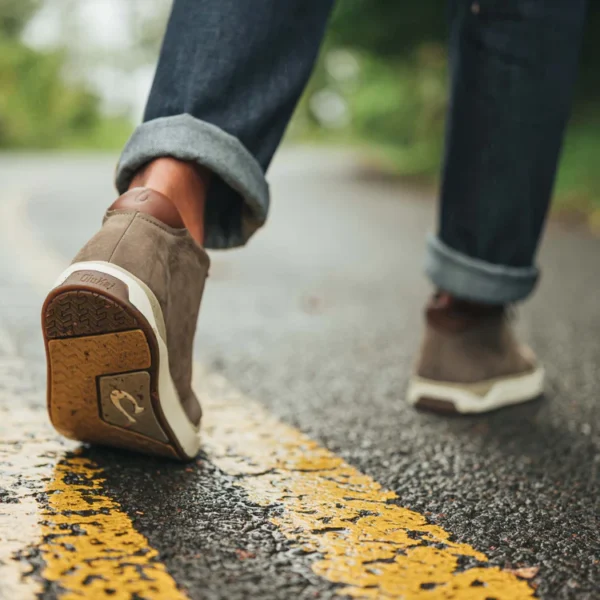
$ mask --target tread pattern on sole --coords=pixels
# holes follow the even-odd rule
[[[101,418],[98,403],[97,377],[122,370],[133,371],[142,371],[151,367],[151,357],[144,333],[140,330],[49,341],[50,374],[50,412],[53,425],[66,437],[82,441],[120,447],[150,453],[176,457],[176,453],[170,446],[130,430],[107,423]]]
[[[45,335],[48,339],[52,339],[99,334],[108,332],[125,331],[139,327],[138,321],[133,315],[126,311],[117,303],[112,301],[106,296],[88,290],[74,290],[58,295],[50,302],[45,311],[44,320]]]
[[[157,392],[152,383],[147,391],[135,397],[143,407],[145,411],[136,417],[136,426],[126,426],[127,419],[121,424],[104,420],[100,381],[119,381],[118,374],[146,373],[155,374],[158,366],[148,336],[151,330],[144,320],[136,316],[134,307],[130,311],[120,302],[107,295],[84,289],[65,288],[63,292],[59,288],[49,297],[43,312],[43,328],[46,340],[48,364],[48,406],[52,422],[56,429],[67,437],[81,441],[119,447],[144,453],[179,458],[178,451],[173,446],[154,415],[152,399]],[[125,407],[130,408],[126,401]]]

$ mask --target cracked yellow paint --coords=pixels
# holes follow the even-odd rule
[[[0,600],[31,600],[44,592],[44,586],[38,575],[52,584],[60,600],[102,599],[127,600],[137,597],[146,600],[186,600],[187,596],[179,590],[163,564],[158,561],[158,553],[138,531],[117,502],[104,495],[102,471],[89,460],[71,455],[78,445],[61,437],[50,427],[43,405],[28,407],[28,402],[39,395],[37,390],[30,390],[22,383],[27,378],[11,364],[11,371],[17,371],[12,378],[2,371],[3,363],[0,359],[0,374],[4,388],[0,392],[0,480],[2,484],[0,508]],[[39,555],[45,564],[40,573],[28,562]],[[19,407],[9,400],[19,397]]]
[[[258,404],[244,397],[219,376],[204,374],[195,384],[206,406],[205,439],[210,459],[227,473],[236,477],[251,499],[260,505],[274,507],[272,521],[287,538],[318,557],[312,564],[313,571],[319,576],[341,585],[340,594],[361,598],[443,599],[480,600],[518,600],[535,597],[529,584],[510,573],[488,564],[486,556],[469,545],[452,541],[449,533],[442,528],[428,523],[424,516],[398,505],[396,493],[382,489],[380,485],[295,429],[281,423]],[[460,570],[461,556],[479,566]]]
[[[486,565],[486,557],[468,545],[453,543],[445,530],[427,523],[423,516],[393,504],[397,497],[294,429],[281,424],[258,405],[241,396],[219,376],[203,376],[196,385],[204,394],[208,416],[207,443],[213,460],[226,471],[239,477],[240,484],[258,504],[279,506],[272,520],[290,540],[319,555],[312,567],[321,576],[342,585],[341,593],[363,598],[502,599],[517,600],[534,597],[531,589],[514,575]],[[67,445],[49,431],[42,409],[23,410],[22,377],[0,405],[0,472],[19,503],[8,503],[0,512],[0,599],[29,600],[43,590],[27,576],[28,561],[21,558],[43,535],[44,575],[58,586],[60,600],[106,597],[107,578],[114,587],[113,600],[130,600],[134,593],[146,599],[180,600],[184,598],[142,535],[137,533],[117,502],[102,495],[98,468],[80,458],[60,460]],[[9,194],[2,204],[7,239],[19,244],[22,265],[43,294],[52,285],[52,274],[61,271],[63,260],[41,244],[24,217],[25,203]],[[483,566],[456,572],[460,555],[481,561]],[[47,496],[41,524],[38,499]],[[42,482],[50,476],[45,495]],[[20,398],[16,414],[13,399]]]
[[[29,600],[38,596],[44,590],[39,582],[26,576],[31,569],[27,561],[22,559],[27,553],[27,549],[39,541],[40,535],[38,496],[44,492],[44,480],[52,471],[54,465],[69,447],[67,443],[58,440],[47,424],[35,418],[38,413],[24,406],[11,410],[4,403],[6,398],[4,391],[0,390],[0,514],[0,600]],[[3,386],[7,386],[12,393],[11,383],[0,359],[0,376]],[[14,389],[21,391],[20,401],[24,402],[23,393],[19,388],[18,381],[12,381]]]
[[[84,598],[109,598],[113,600],[129,600],[135,596],[149,600],[184,600],[188,597],[179,590],[163,564],[157,561],[158,552],[149,546],[147,539],[136,530],[131,520],[121,509],[117,502],[103,495],[101,470],[85,457],[66,458],[56,465],[53,478],[46,488],[48,506],[42,512],[42,543],[39,547],[46,565],[42,573],[44,579],[56,583],[63,591],[59,594],[60,600],[80,600]]]
[[[531,588],[514,574],[489,565],[486,556],[467,544],[455,543],[445,529],[428,523],[424,516],[400,506],[396,495],[293,428],[282,424],[260,405],[245,398],[219,375],[203,374],[195,383],[206,407],[205,444],[211,460],[236,479],[255,503],[273,508],[272,521],[291,542],[314,554],[312,568],[318,576],[340,585],[340,594],[360,598],[499,600],[518,600],[535,597]],[[4,459],[3,475],[7,477],[8,491],[21,500],[17,504],[8,504],[0,513],[0,538],[5,542],[0,552],[0,575],[4,584],[0,599],[29,600],[42,589],[21,567],[27,565],[27,552],[39,550],[45,564],[40,576],[54,585],[60,600],[80,600],[84,598],[171,600],[187,599],[158,559],[158,553],[137,530],[118,502],[104,495],[102,471],[88,459],[63,454],[75,446],[61,440],[52,433],[41,410],[0,412],[0,458]],[[460,565],[465,559],[475,566],[461,570]]]

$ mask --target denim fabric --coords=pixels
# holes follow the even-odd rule
[[[449,0],[450,30],[451,100],[449,108],[438,235],[429,242],[427,272],[435,285],[459,297],[493,303],[521,300],[531,293],[539,274],[533,264],[553,185],[558,157],[569,110],[585,13],[585,0]],[[117,187],[124,192],[136,170],[154,157],[171,156],[204,164],[216,174],[207,203],[207,247],[220,248],[242,245],[265,220],[269,202],[265,173],[312,68],[333,0],[175,0],[143,123],[126,146],[117,173]]]
[[[262,167],[238,140],[214,125],[197,119],[187,113],[174,116],[156,118],[138,127],[122,153],[116,179],[117,187],[122,194],[127,190],[131,180],[139,168],[156,157],[167,156],[202,164],[218,177],[212,185],[212,192],[208,204],[208,218],[205,244],[210,248],[225,248],[243,244],[266,220],[269,202],[269,191]]]
[[[145,114],[144,121],[127,144],[117,171],[117,185],[120,192],[126,189],[135,171],[152,158],[164,156],[193,160],[208,167],[218,175],[211,184],[207,201],[206,247],[222,248],[242,245],[265,220],[269,203],[268,189],[264,176],[310,74],[322,39],[333,0],[175,0]]]
[[[537,267],[513,267],[489,263],[466,255],[457,251],[446,245],[434,236],[429,236],[426,266],[426,273],[440,290],[452,290],[453,294],[462,299],[495,304],[502,304],[513,303],[526,297],[533,289],[538,279],[539,273]]]
[[[450,0],[450,35],[451,94],[442,184],[438,244],[429,244],[427,270],[435,285],[460,297],[492,303],[521,300],[532,292],[538,275],[532,266],[550,200],[563,133],[569,114],[586,6],[585,0]],[[491,278],[496,278],[497,285],[483,285]],[[465,259],[457,262],[459,254]]]

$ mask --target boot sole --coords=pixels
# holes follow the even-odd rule
[[[184,411],[170,373],[163,315],[157,299],[148,287],[129,272],[115,265],[101,261],[76,263],[63,272],[46,299],[42,311],[42,324],[47,360],[47,395],[49,416],[54,427],[64,436],[78,441],[115,447],[182,460],[189,460],[196,456],[200,446],[198,428],[191,423]]]
[[[471,414],[489,412],[500,408],[533,400],[543,394],[545,374],[543,367],[539,366],[534,370],[523,375],[501,378],[472,385],[462,385],[454,383],[441,382],[418,377],[413,377],[409,385],[407,396],[408,403],[418,408],[443,413]],[[487,388],[485,394],[475,393],[475,389]]]

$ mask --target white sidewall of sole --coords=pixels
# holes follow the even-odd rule
[[[433,381],[416,378],[410,383],[407,395],[408,404],[415,405],[420,398],[427,397],[447,401],[453,403],[456,410],[461,413],[481,413],[531,400],[543,394],[545,374],[544,370],[541,366],[532,372],[525,375],[509,378],[495,382],[486,395],[482,397],[468,391],[468,389]]]

